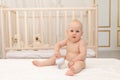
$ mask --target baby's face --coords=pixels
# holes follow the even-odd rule
[[[82,28],[80,27],[82,27],[80,23],[74,22],[70,24],[70,26],[67,31],[68,37],[69,40],[73,42],[76,42],[80,40],[82,35]]]

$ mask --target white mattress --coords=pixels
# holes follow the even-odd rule
[[[11,50],[6,53],[6,58],[48,58],[54,55],[54,50],[53,49],[49,49],[47,50],[37,50],[39,51],[31,50],[23,50],[19,51]],[[95,56],[95,52],[91,49],[87,49],[87,57],[91,57]],[[61,49],[61,54],[64,55],[65,55],[66,51],[66,49]]]
[[[31,59],[0,59],[0,80],[120,80],[120,60],[114,59],[109,59],[111,58],[107,59],[93,58],[87,58],[86,63],[86,68],[84,70],[77,74],[73,76],[66,76],[65,73],[68,69],[67,68],[65,69],[59,69],[55,66],[39,67],[35,67],[37,66],[32,65],[31,61],[33,60]]]

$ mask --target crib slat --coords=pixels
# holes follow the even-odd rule
[[[32,11],[32,30],[33,34],[32,32],[33,38],[33,44],[35,41],[34,37],[35,33],[35,13],[36,12]]]
[[[12,32],[11,27],[12,29],[11,24],[11,13],[12,12],[8,11],[8,23],[9,33],[9,37],[10,45],[10,49],[12,46]]]
[[[59,22],[59,11],[57,9],[56,14],[56,32],[57,30],[56,35],[56,42],[59,41],[59,36],[60,38],[59,33],[59,29],[60,31],[59,25],[60,27]]]
[[[64,11],[64,15],[65,21],[63,22],[65,22],[64,26],[65,26],[64,30],[66,30],[68,26],[67,23],[67,11]],[[66,35],[63,36],[66,37]]]
[[[98,29],[97,31],[98,25],[98,7],[97,5],[94,11],[95,11],[95,24],[94,22],[95,28],[95,45],[94,43],[95,47],[95,51],[96,53],[95,57],[99,56],[98,55]]]
[[[83,11],[80,11],[80,20],[83,25]]]
[[[25,39],[25,47],[28,47],[28,32],[27,19],[27,13],[28,12],[24,11],[24,20],[25,32],[25,37],[24,35]]]
[[[20,39],[21,35],[20,37],[20,32],[19,19],[19,13],[20,12],[16,11],[16,24],[17,32],[16,33],[18,34],[16,34],[18,38],[18,40],[17,47],[20,48]]]
[[[84,13],[84,11],[80,11],[79,13],[80,17],[80,20],[82,24],[83,28],[82,27],[83,31],[83,36],[87,43],[88,37],[87,38],[88,33],[87,22],[88,21],[84,21],[87,19],[84,19],[85,17],[83,13]],[[87,13],[86,14],[87,16]],[[86,18],[87,18],[87,17],[86,16]],[[87,27],[84,27],[85,26]]]
[[[1,42],[2,46],[2,58],[5,58],[6,56],[6,52],[5,54],[6,49],[5,44],[5,40],[4,27],[4,18],[3,14],[5,13],[3,11],[0,7],[0,12],[1,18],[0,16],[1,20],[0,18],[1,22],[1,31],[2,43]]]
[[[75,10],[73,10],[72,13],[72,20],[76,19],[75,18]]]
[[[51,44],[52,40],[52,19],[51,12],[49,12],[49,17],[48,18],[49,22],[48,20],[49,23],[49,27],[48,25],[49,29],[49,37],[48,35],[49,39],[48,43]]]
[[[91,11],[89,9],[88,14],[88,34],[89,32],[88,37],[88,45],[90,46],[92,42],[91,41]]]
[[[40,11],[40,32],[42,43],[44,43],[43,35],[44,37],[43,32],[44,34],[43,28],[44,24],[43,23],[44,18],[43,20],[43,11]]]

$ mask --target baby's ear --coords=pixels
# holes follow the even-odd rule
[[[67,29],[66,29],[66,30],[67,35],[69,30]]]
[[[83,32],[81,32],[81,35],[83,35]]]

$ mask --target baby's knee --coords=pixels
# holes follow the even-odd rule
[[[85,67],[85,62],[83,61],[79,61],[75,62],[75,65],[73,65],[77,68],[75,69],[84,69]]]
[[[83,61],[76,61],[75,63],[77,64],[84,65],[86,63]]]

